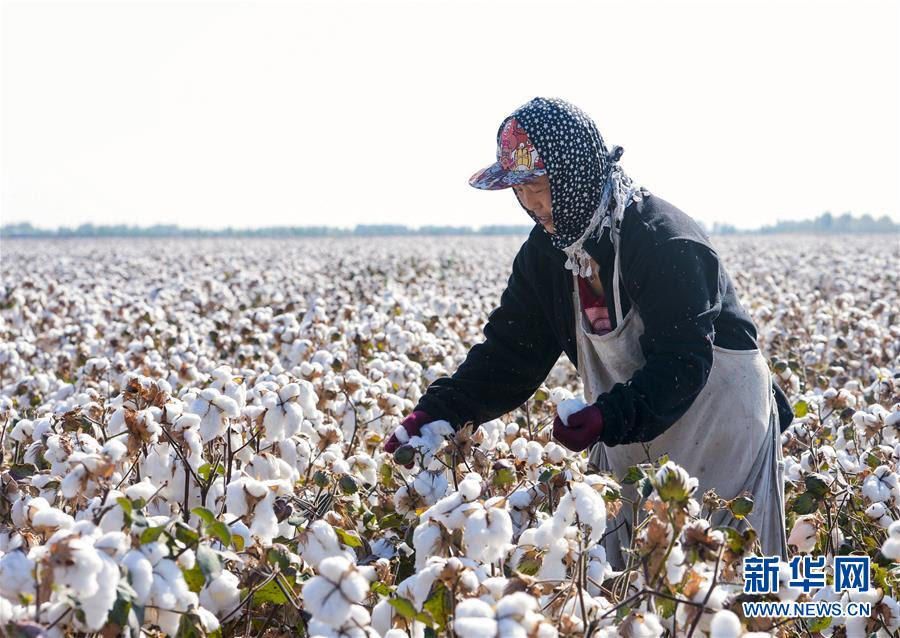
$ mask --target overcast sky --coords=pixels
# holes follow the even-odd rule
[[[744,228],[831,211],[900,216],[898,1],[893,0],[603,1],[294,2],[52,2],[4,1],[2,32],[2,223],[27,221],[37,226],[171,223],[202,227],[382,223],[470,225],[531,223],[510,191],[486,192],[468,187],[467,177],[495,159],[495,135],[502,118],[535,96],[563,97],[592,116],[608,143],[625,147],[622,166],[638,182],[699,220],[728,222]]]

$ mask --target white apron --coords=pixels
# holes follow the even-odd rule
[[[664,454],[698,480],[699,486],[694,495],[699,502],[706,490],[714,488],[720,497],[730,500],[745,490],[753,494],[754,506],[747,520],[759,534],[762,554],[787,557],[784,511],[784,467],[775,399],[768,367],[760,350],[730,350],[713,345],[713,362],[707,382],[686,413],[664,432],[649,442],[609,446],[599,443],[592,448],[590,458],[595,465],[621,480],[632,465],[655,461]],[[615,384],[627,382],[646,362],[638,340],[644,331],[644,324],[633,303],[625,317],[621,316],[618,234],[615,222],[611,229],[616,252],[613,282],[616,329],[601,336],[593,333],[581,307],[577,282],[573,294],[576,322],[578,373],[583,383],[586,402],[591,403]],[[609,521],[607,534],[603,542],[611,565],[618,570],[625,566],[620,547],[630,547],[632,508],[625,506],[615,521]],[[745,523],[734,519],[726,509],[711,517],[712,526],[728,525],[742,529]],[[635,488],[623,485],[623,496],[635,498]]]

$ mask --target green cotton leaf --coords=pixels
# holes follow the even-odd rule
[[[232,536],[228,527],[222,521],[215,521],[207,526],[207,532],[222,543],[226,548],[230,545],[232,540]]]
[[[821,632],[826,629],[832,624],[832,617],[821,617],[805,621],[807,631],[811,633],[816,633]]]
[[[450,614],[449,592],[443,584],[440,584],[433,589],[431,594],[424,604],[423,609],[429,613],[433,620],[437,630],[442,633],[447,625]]]
[[[635,483],[644,477],[644,472],[640,467],[636,466],[630,466],[621,482],[624,484],[633,484]]]
[[[494,487],[502,488],[502,487],[513,484],[515,481],[515,473],[513,469],[508,467],[503,467],[493,473],[491,480]]]
[[[525,558],[519,562],[515,570],[529,576],[534,576],[539,570],[541,566],[541,562],[536,558]]]
[[[277,583],[275,577],[253,593],[253,603],[258,604],[269,602],[279,605],[286,604],[288,600],[284,593]]]
[[[120,497],[116,499],[116,503],[122,508],[126,516],[126,520],[130,516],[133,510],[133,506],[130,500],[124,497]]]
[[[180,638],[203,638],[205,634],[200,621],[194,614],[186,613],[181,616],[177,632],[177,636]]]
[[[243,537],[239,534],[232,534],[231,538],[234,549],[239,552],[243,551],[245,542]]]
[[[290,559],[282,548],[273,547],[267,550],[267,559],[269,563],[277,565],[281,571],[284,571],[290,567]]]
[[[214,579],[219,577],[222,572],[222,565],[220,557],[216,552],[206,545],[200,544],[196,551],[196,560],[207,579]]]
[[[212,469],[211,465],[208,463],[204,463],[196,471],[197,475],[205,481],[209,480]]]
[[[657,461],[657,465],[661,466],[666,464],[670,459],[668,454],[662,454]]]
[[[132,603],[131,600],[124,597],[119,593],[112,609],[108,615],[108,622],[112,623],[123,629],[128,625],[128,618]]]
[[[825,497],[829,490],[826,477],[820,474],[809,474],[804,480],[807,491],[813,495],[817,499],[821,499]]]
[[[753,498],[749,495],[741,495],[728,502],[728,506],[732,514],[738,519],[742,519],[748,515],[752,511],[754,504]]]
[[[376,581],[371,584],[370,590],[374,593],[378,594],[385,597],[390,597],[394,592],[393,588],[379,581]]]
[[[150,527],[142,531],[140,538],[140,542],[142,545],[154,542],[158,539],[165,529],[165,526],[158,526],[154,527]]]
[[[179,521],[175,526],[175,538],[185,545],[190,546],[199,541],[200,536],[198,532],[192,528]]]
[[[792,511],[802,515],[806,514],[810,514],[814,512],[818,509],[818,500],[809,492],[805,492],[799,495],[793,504]]]
[[[363,541],[357,536],[348,532],[345,530],[335,526],[334,530],[340,539],[342,543],[352,548],[363,547]]]
[[[534,397],[535,401],[540,402],[545,401],[549,399],[549,395],[548,391],[542,388],[540,388],[535,392]]]
[[[191,513],[197,516],[207,525],[211,525],[213,523],[217,520],[215,515],[208,509],[201,507],[196,507],[191,510]]]
[[[402,617],[408,620],[416,619],[417,612],[412,602],[407,599],[400,597],[388,599],[388,603],[395,608]]]
[[[181,568],[185,581],[192,592],[199,593],[205,583],[205,576],[199,564],[196,560],[194,566],[189,570]]]
[[[37,468],[31,464],[21,463],[19,464],[15,464],[10,467],[8,471],[10,476],[17,481],[19,481],[32,476],[37,472]]]
[[[794,415],[799,418],[806,416],[809,412],[809,408],[808,403],[804,400],[799,400],[794,406]]]
[[[381,530],[385,530],[404,526],[405,518],[395,512],[393,512],[381,518],[378,522],[379,527]]]

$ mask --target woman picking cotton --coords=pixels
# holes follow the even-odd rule
[[[577,107],[561,99],[536,97],[504,119],[497,132],[497,161],[469,178],[471,186],[487,190],[511,189],[536,225],[515,257],[507,286],[484,328],[485,341],[474,346],[453,375],[434,381],[401,427],[412,437],[427,423],[444,419],[454,427],[487,422],[521,405],[540,386],[563,351],[576,366],[584,388],[586,406],[554,422],[553,437],[575,453],[589,449],[596,465],[622,479],[629,467],[667,455],[699,480],[698,495],[712,488],[723,498],[733,498],[746,489],[756,497],[748,522],[758,531],[763,553],[786,556],[780,431],[791,421],[790,409],[756,344],[756,327],[739,301],[726,269],[699,225],[672,204],[634,185],[618,164],[622,147],[607,148],[593,121]],[[630,545],[630,525],[625,521],[603,541],[611,561],[621,563],[620,547]],[[395,434],[384,447],[391,452],[400,444]]]

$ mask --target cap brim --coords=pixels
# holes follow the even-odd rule
[[[499,163],[495,163],[477,172],[469,178],[469,184],[476,188],[486,190],[496,190],[508,188],[515,185],[526,183],[538,177],[546,174],[546,169],[518,170],[507,170],[502,168]]]

